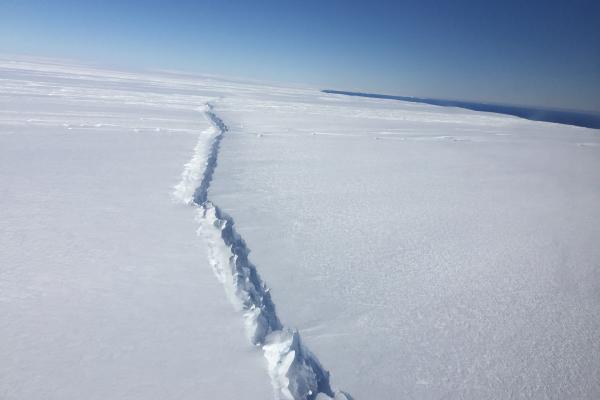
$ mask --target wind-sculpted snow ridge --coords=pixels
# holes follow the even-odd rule
[[[217,278],[224,286],[227,296],[237,310],[242,311],[246,332],[251,343],[262,348],[267,361],[269,374],[277,399],[294,400],[310,400],[323,399],[352,400],[349,395],[340,391],[333,391],[330,385],[329,372],[325,370],[316,357],[302,342],[298,331],[284,327],[279,320],[269,289],[259,275],[256,268],[249,260],[248,256],[250,251],[245,242],[235,230],[233,219],[222,211],[207,198],[207,192],[215,170],[221,139],[228,130],[228,126],[214,113],[212,104],[207,104],[205,114],[214,127],[203,132],[196,147],[192,160],[185,167],[181,181],[175,188],[174,196],[182,202],[195,206],[198,210],[197,218],[200,225],[199,233],[206,239],[209,251],[209,261]]]

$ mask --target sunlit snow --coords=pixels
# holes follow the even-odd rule
[[[401,399],[460,398],[473,399],[532,398],[597,399],[600,393],[600,140],[599,130],[525,120],[514,117],[446,107],[321,93],[318,89],[282,86],[164,72],[123,72],[40,59],[0,59],[0,316],[0,397],[4,399],[229,399],[308,398]]]

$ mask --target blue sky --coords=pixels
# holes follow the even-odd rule
[[[600,1],[523,1],[426,1],[290,1],[200,1],[170,1],[0,0],[0,52],[66,58],[130,68],[164,68],[285,82],[304,83],[323,88],[370,91],[391,94],[553,107],[600,111]]]

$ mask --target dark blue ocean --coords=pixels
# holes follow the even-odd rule
[[[572,125],[589,128],[600,129],[600,114],[563,110],[557,110],[507,105],[502,105],[461,101],[411,97],[356,92],[352,92],[333,90],[323,90],[324,93],[339,94],[345,95],[385,99],[397,100],[451,107],[458,107],[478,111],[491,112],[515,116],[531,120],[551,122]]]

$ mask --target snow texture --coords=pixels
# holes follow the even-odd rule
[[[248,260],[249,250],[244,241],[235,230],[233,219],[225,214],[206,197],[216,167],[220,144],[224,135],[228,130],[227,125],[215,114],[213,104],[207,103],[206,117],[214,125],[214,131],[205,132],[200,138],[191,161],[185,167],[181,181],[175,188],[174,196],[189,204],[190,186],[197,185],[191,204],[198,208],[198,220],[201,226],[199,233],[203,235],[208,246],[210,263],[217,278],[223,285],[230,301],[243,315],[247,335],[251,343],[262,347],[268,363],[268,368],[276,398],[288,400],[314,400],[319,393],[338,399],[350,398],[342,392],[333,393],[329,381],[329,372],[322,367],[318,360],[302,343],[298,332],[283,327],[276,313],[269,289],[259,275],[255,266]]]
[[[201,131],[214,129],[198,112],[213,95],[207,79],[198,85],[203,89],[192,93],[189,80],[180,76],[124,73],[41,61],[0,61],[0,398],[4,400],[42,399],[59,400],[269,399],[273,391],[264,368],[265,360],[259,352],[250,351],[238,315],[232,311],[220,285],[211,275],[205,247],[194,233],[197,228],[191,210],[171,201],[172,184],[177,181]]]
[[[229,98],[219,104],[219,115],[228,122],[229,131],[221,143],[222,150],[211,188],[211,199],[236,218],[237,230],[252,247],[252,259],[269,282],[280,318],[298,328],[304,342],[332,372],[331,382],[359,399],[500,398],[562,398],[595,399],[600,397],[600,218],[600,159],[598,130],[525,120],[502,115],[397,101],[299,93],[262,98]]]
[[[341,388],[357,399],[599,399],[600,386],[600,138],[598,130],[526,120],[498,114],[399,101],[327,94],[315,89],[168,72],[126,72],[40,59],[0,59],[0,398],[66,400],[257,399],[313,399],[351,399]]]

